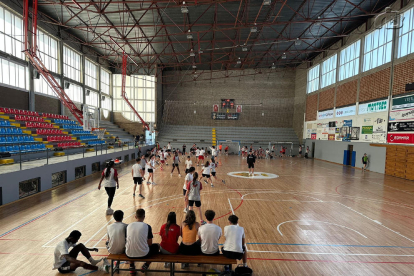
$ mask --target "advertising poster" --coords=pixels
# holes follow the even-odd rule
[[[345,126],[348,127],[352,127],[352,120],[344,120],[343,123],[344,128]]]
[[[316,133],[312,133],[311,135],[311,139],[313,140],[317,140],[316,139],[317,134]]]
[[[370,142],[372,141],[373,127],[374,126],[362,126],[361,131],[361,133],[360,140],[364,142]]]
[[[331,110],[321,111],[319,112],[318,110],[318,120],[327,119],[333,118],[334,116],[334,111],[333,109]]]
[[[403,109],[414,108],[414,95],[409,95],[411,96],[407,96],[398,98],[393,98],[392,102],[392,106],[391,110],[396,110]]]
[[[373,127],[372,142],[375,143],[386,143],[387,138],[386,133],[386,128],[387,128],[386,124],[386,120],[383,118],[376,118],[373,122]]]
[[[392,101],[392,105],[391,110],[389,116],[389,123],[387,127],[389,132],[387,136],[387,141],[390,143],[409,144],[414,143],[414,134],[406,132],[414,132],[414,95],[404,96],[406,97],[394,98]]]
[[[219,106],[218,108],[218,104],[214,104],[213,107],[213,112],[218,112]]]
[[[336,109],[335,116],[336,117],[340,117],[351,116],[356,115],[356,105],[352,106],[341,108]]]
[[[236,111],[237,113],[241,113],[242,111],[242,105],[236,105]]]
[[[414,108],[410,108],[412,109],[406,109],[394,110],[390,112],[389,121],[401,121],[414,120]]]
[[[359,104],[358,111],[358,115],[367,114],[371,113],[387,111],[388,109],[388,99],[384,100],[382,100],[374,102],[362,104]]]
[[[414,143],[414,134],[407,134],[393,133],[389,133],[388,136],[388,142],[391,143],[408,144]]]
[[[410,121],[406,122],[392,122],[388,124],[388,132],[414,132],[414,121]]]
[[[337,135],[334,134],[328,134],[328,140],[334,140],[337,138],[335,136]]]
[[[331,128],[335,128],[336,126],[336,122],[334,121],[330,122],[329,123],[329,127]]]

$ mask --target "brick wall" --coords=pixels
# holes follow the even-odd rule
[[[307,97],[306,106],[306,113],[305,120],[307,121],[311,121],[316,120],[317,116],[318,95],[319,94],[314,94]]]
[[[29,109],[29,93],[25,91],[20,90],[7,87],[4,86],[0,86],[0,107],[4,107],[11,108],[27,110]]]
[[[304,116],[306,109],[306,96],[307,74],[307,65],[301,65],[296,68],[295,83],[295,92],[294,105],[293,126],[294,130],[299,139],[300,142],[302,142],[303,136],[303,132]]]
[[[407,93],[405,90],[405,86],[406,84],[414,82],[414,59],[412,59],[405,62],[399,64],[394,67],[394,71],[393,90],[393,95],[397,95]]]
[[[318,110],[320,111],[329,109],[333,109],[334,105],[335,89],[336,88],[331,88],[320,93],[319,96],[319,101]]]
[[[61,114],[61,104],[59,99],[49,97],[37,94],[35,94],[35,111],[56,114]],[[65,114],[68,115],[68,114],[69,113]]]
[[[336,92],[336,107],[338,107],[355,104],[357,99],[358,81],[359,80],[355,80],[348,82],[338,86]]]
[[[381,98],[385,98],[389,96],[390,78],[390,74],[391,68],[387,68],[372,74],[362,77],[361,80],[360,87],[359,102],[363,102]]]
[[[216,79],[204,81],[195,81],[187,82],[188,78],[184,77],[182,82],[177,86],[177,83],[163,85],[163,98],[165,101],[163,107],[163,116],[162,120],[164,124],[196,125],[209,126],[231,126],[254,127],[286,127],[291,128],[293,125],[293,117],[295,90],[295,70],[287,69],[279,72],[265,73],[252,76],[247,76],[224,78],[222,73],[213,73],[213,77],[221,77],[221,79]],[[220,99],[235,99],[236,105],[242,105],[243,109],[241,114],[239,120],[211,120],[211,113],[213,110],[213,104],[220,104]],[[164,83],[173,78],[178,79],[177,72],[170,72],[168,71],[163,73],[164,79]],[[246,75],[255,72],[252,70],[245,70]],[[203,76],[210,76],[210,73],[203,73]],[[231,74],[237,74],[240,72],[236,71]]]

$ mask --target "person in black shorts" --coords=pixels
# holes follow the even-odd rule
[[[230,215],[228,219],[229,225],[224,227],[224,233],[225,241],[222,250],[223,255],[228,258],[231,259],[243,260],[243,266],[247,268],[247,254],[245,244],[245,235],[244,228],[238,225],[238,217],[235,215]],[[228,270],[227,266],[224,270]]]
[[[182,151],[182,155],[185,155],[186,153],[186,146],[187,145],[183,144]]]
[[[247,157],[247,162],[249,170],[249,176],[254,175],[254,165],[256,157],[253,154],[251,149],[249,152],[249,155]]]

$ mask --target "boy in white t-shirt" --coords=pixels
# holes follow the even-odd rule
[[[220,255],[219,246],[219,240],[222,234],[222,229],[217,225],[213,223],[214,218],[216,213],[212,210],[208,210],[205,212],[205,216],[207,223],[199,227],[198,231],[198,235],[201,248],[202,254],[209,255]]]
[[[224,256],[230,259],[235,259],[239,260],[243,259],[243,265],[247,268],[247,254],[245,244],[245,237],[244,228],[238,225],[238,217],[235,215],[230,215],[228,219],[229,225],[224,227],[225,242],[222,248],[222,252]]]
[[[135,197],[136,186],[138,185],[139,187],[139,197],[144,198],[145,198],[142,194],[142,180],[143,182],[142,175],[142,171],[143,169],[141,165],[140,166],[141,159],[137,158],[136,161],[136,165],[135,163],[132,167],[132,171],[131,171],[134,183],[133,192],[133,196]]]
[[[197,163],[197,166],[199,166],[199,161],[200,149],[197,147],[196,151],[195,151]]]
[[[122,222],[124,215],[123,211],[120,210],[116,210],[113,215],[115,222],[107,227],[107,233],[108,239],[106,243],[106,246],[110,254],[124,254],[125,252],[126,240],[126,230],[128,225]]]
[[[188,170],[188,173],[186,175],[183,187],[183,192],[185,204],[184,212],[186,213],[188,210],[189,203],[187,197],[186,199],[187,190],[187,186],[188,182],[192,182],[193,180],[193,175],[195,171],[195,169],[194,167],[190,167]]]
[[[185,172],[186,175],[188,173],[190,168],[192,167],[192,163],[191,158],[190,156],[187,156],[187,160],[185,162],[186,167]]]
[[[168,162],[169,153],[166,151],[163,152],[164,156],[165,163],[168,167],[168,163],[167,160]]]

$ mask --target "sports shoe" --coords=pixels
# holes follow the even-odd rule
[[[225,184],[225,180],[223,178],[222,183]]]
[[[153,185],[158,185],[154,182],[150,183]]]
[[[166,262],[164,264],[164,268],[169,268],[170,267],[170,263]]]
[[[205,184],[209,184],[208,183],[205,179],[204,182]]]
[[[104,265],[106,265],[110,266],[110,262],[108,261],[106,257],[102,259]],[[114,266],[116,266],[118,262],[116,261],[114,261]]]
[[[95,266],[104,259],[102,258],[99,259],[91,261],[90,262],[91,265]],[[104,265],[107,265],[105,262]]]
[[[179,177],[181,177],[181,174],[179,174]]]
[[[135,197],[135,193],[133,193],[133,197]]]
[[[151,182],[147,181],[147,185],[151,184]]]
[[[141,194],[139,194],[139,198],[140,197],[144,199],[146,198]]]
[[[105,273],[110,273],[110,265],[101,265],[103,266],[99,267],[99,270],[104,272]]]
[[[144,273],[145,273],[146,269],[147,271],[149,267],[149,265],[145,263],[141,268],[141,272]]]
[[[212,185],[211,183],[211,187],[214,187],[213,183]]]
[[[183,212],[186,213],[187,213],[187,208],[184,208]]]
[[[113,213],[113,209],[109,208],[106,210],[106,215],[112,215]]]
[[[173,176],[172,172],[170,175]]]

